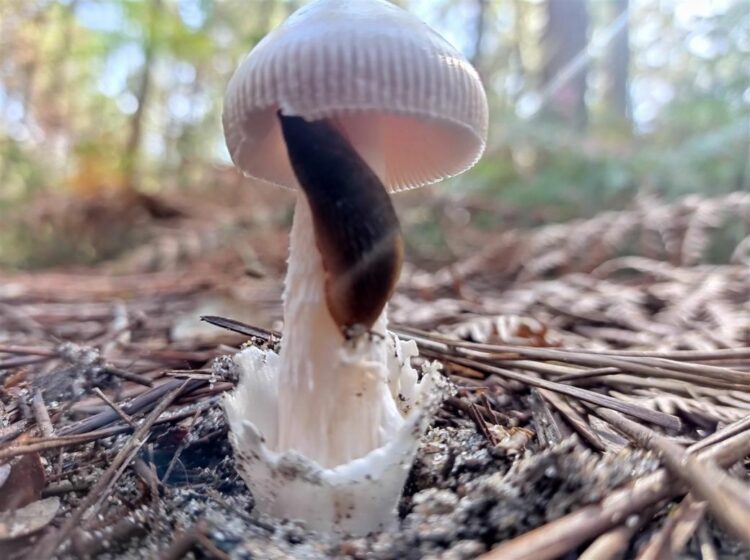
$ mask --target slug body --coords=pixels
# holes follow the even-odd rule
[[[326,303],[333,319],[346,335],[362,329],[369,330],[378,318],[392,293],[399,276],[403,257],[403,245],[398,220],[389,196],[379,178],[336,127],[327,120],[307,121],[300,117],[291,117],[278,114],[292,168],[311,208],[316,244],[321,254],[325,273],[325,289]]]

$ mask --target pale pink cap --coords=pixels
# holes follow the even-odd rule
[[[459,53],[438,34],[411,14],[384,0],[315,0],[293,14],[254,48],[236,71],[226,93],[223,120],[226,142],[233,161],[246,175],[287,187],[296,185],[276,114],[279,109],[286,115],[310,119],[333,118],[343,130],[364,125],[378,130],[382,180],[390,191],[416,187],[458,174],[473,166],[484,150],[487,135],[488,111],[486,96],[477,72]],[[357,140],[350,137],[358,150]]]

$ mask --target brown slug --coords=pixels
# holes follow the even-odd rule
[[[290,117],[278,114],[292,168],[311,208],[316,244],[321,254],[325,273],[325,293],[327,306],[333,319],[346,335],[370,329],[381,313],[396,286],[403,259],[403,244],[398,220],[389,195],[381,181],[338,129],[327,120],[307,121],[300,117]]]

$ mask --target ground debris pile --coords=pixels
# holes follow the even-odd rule
[[[625,452],[603,458],[580,447],[570,439],[511,463],[503,453],[494,448],[485,448],[470,430],[437,430],[431,434],[444,442],[441,447],[458,454],[449,473],[439,480],[434,480],[435,467],[424,461],[432,452],[433,442],[428,442],[422,452],[422,459],[414,469],[413,478],[430,481],[428,486],[413,495],[400,532],[394,534],[383,533],[370,542],[365,539],[343,544],[344,550],[360,548],[353,557],[397,558],[414,559],[434,556],[447,558],[468,559],[486,551],[495,543],[505,541],[562,516],[585,504],[595,503],[604,498],[610,490],[657,468],[658,462],[652,457],[636,452]]]
[[[422,359],[438,360],[457,392],[444,403],[420,448],[402,498],[398,529],[355,539],[315,534],[296,522],[270,519],[253,511],[253,497],[236,472],[219,399],[238,382],[230,356],[246,343],[278,348],[278,279],[243,273],[243,263],[209,256],[182,269],[107,277],[97,269],[49,273],[0,275],[0,554],[3,558],[102,557],[117,558],[210,558],[499,559],[582,558],[748,557],[750,418],[750,274],[741,263],[711,266],[619,253],[594,265],[593,274],[573,271],[552,277],[499,276],[491,265],[447,282],[444,272],[412,274],[395,297],[392,315],[398,335],[418,341]],[[683,208],[673,216],[694,216]],[[214,315],[202,324],[199,315]]]

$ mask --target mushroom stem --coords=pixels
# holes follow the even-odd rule
[[[277,442],[269,441],[270,446],[280,452],[293,448],[326,468],[344,464],[383,445],[404,424],[389,387],[387,321],[385,309],[371,327],[374,332],[383,336],[363,336],[352,342],[346,340],[331,315],[326,300],[323,261],[315,240],[312,214],[305,195],[300,193],[297,199],[290,243],[290,254],[284,294],[284,322],[279,372],[279,386],[283,394],[279,401]]]

